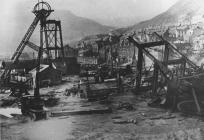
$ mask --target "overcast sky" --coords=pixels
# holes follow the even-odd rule
[[[171,6],[178,0],[47,0],[54,9],[61,9],[68,10],[72,11],[76,15],[93,19],[102,19],[121,18],[138,18],[147,19],[152,17],[166,10]],[[1,3],[3,3],[3,6],[1,6],[1,11],[0,15],[2,15],[9,18],[13,16],[18,9],[14,8],[19,4],[20,1],[25,1],[28,3],[27,8],[32,9],[33,5],[39,0],[1,0]],[[26,5],[21,5],[24,6]]]
[[[56,8],[69,9],[75,13],[82,16],[87,16],[94,17],[101,16],[106,18],[111,16],[116,17],[127,17],[144,16],[146,17],[155,15],[162,12],[169,8],[172,4],[173,4],[178,0],[49,0],[56,4]]]
[[[79,16],[88,18],[93,19],[102,24],[110,25],[114,26],[128,25],[128,22],[130,25],[134,24],[140,20],[143,20],[151,18],[165,11],[174,4],[177,0],[46,0],[51,6],[54,10],[59,9],[64,10],[68,10]],[[9,45],[13,45],[11,38],[16,38],[15,31],[20,29],[16,29],[15,20],[22,15],[17,15],[19,8],[31,15],[31,21],[32,19],[32,14],[31,12],[34,6],[39,0],[1,0],[0,16],[2,20],[0,22],[0,29],[1,53],[3,50],[7,51]],[[121,19],[125,19],[126,22],[122,22]],[[120,20],[114,20],[118,18]]]

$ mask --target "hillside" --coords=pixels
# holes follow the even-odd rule
[[[57,17],[61,20],[62,24],[63,33],[64,39],[65,42],[78,40],[84,37],[89,35],[93,35],[97,34],[106,33],[110,31],[111,29],[115,29],[114,28],[107,26],[102,25],[92,20],[86,18],[80,17],[79,17],[75,15],[69,11],[57,11],[53,14],[52,18]]]
[[[204,20],[204,1],[202,0],[180,0],[176,3],[165,12],[149,20],[141,22],[140,23],[133,26],[132,29],[144,28],[149,26],[151,25],[155,26],[166,25],[176,25],[188,23],[196,23],[201,21],[202,23]]]

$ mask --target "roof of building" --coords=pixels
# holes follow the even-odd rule
[[[40,64],[40,71],[38,72],[41,72],[48,68],[50,66],[48,65]],[[33,69],[29,72],[32,73],[36,73],[36,71],[37,67]]]

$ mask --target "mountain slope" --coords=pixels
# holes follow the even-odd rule
[[[148,27],[150,25],[176,25],[188,23],[195,23],[200,21],[204,21],[204,1],[202,0],[180,0],[176,3],[165,12],[151,19],[140,23],[133,26],[133,29]]]
[[[112,29],[114,29],[114,28],[107,26],[102,25],[92,20],[86,18],[80,17],[79,17],[75,15],[69,11],[57,11],[53,14],[52,18],[57,17],[61,20],[62,24],[63,33],[65,42],[69,41],[78,40],[88,35],[92,35],[97,34],[106,33]]]
[[[74,40],[78,40],[84,37],[84,36],[103,33],[107,33],[109,30],[114,29],[114,28],[107,26],[102,25],[92,20],[85,18],[79,17],[75,15],[69,11],[57,11],[57,10],[48,18],[51,19],[61,20],[63,35],[64,44],[66,44]],[[34,18],[34,14],[30,13],[32,9],[28,9],[25,5],[25,7],[16,7],[17,10],[16,10],[15,14],[6,21],[1,21],[6,23],[4,25],[0,30],[0,37],[1,42],[0,46],[2,50],[0,54],[6,54],[6,53],[10,55],[14,52],[31,24]],[[38,25],[30,39],[30,40],[36,44],[39,45],[39,27]]]

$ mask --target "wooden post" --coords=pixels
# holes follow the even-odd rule
[[[164,55],[163,62],[165,68],[168,69],[168,65],[169,55],[169,48],[167,43],[165,43]],[[162,81],[165,81],[166,78],[163,76],[162,77]],[[155,91],[154,90],[154,92],[155,92]]]
[[[163,59],[164,65],[165,66],[167,67],[168,65],[169,51],[168,44],[165,44],[164,57]]]
[[[154,67],[153,79],[152,84],[152,90],[151,97],[152,97],[156,94],[158,85],[158,79],[159,69],[157,64],[155,62]]]
[[[186,63],[185,59],[183,59],[183,61],[181,65],[181,75],[182,77],[185,76]]]
[[[198,98],[197,97],[196,93],[194,88],[192,88],[192,93],[196,106],[198,115],[200,112],[201,114],[201,109]]]
[[[41,23],[40,26],[41,24],[40,31],[40,45],[38,53],[37,65],[36,70],[35,86],[34,91],[34,96],[37,98],[41,97],[40,96],[40,90],[39,92],[40,88],[39,86],[40,86],[39,72],[40,74],[40,60],[42,55],[43,45],[43,30],[44,26],[43,28],[43,22],[45,22],[45,20],[43,19],[41,19]]]
[[[61,23],[59,20],[58,26],[59,26],[60,39],[61,45],[60,43],[61,47],[60,45],[62,53],[63,60],[65,56],[64,47],[62,34]]]
[[[55,60],[58,56],[58,52],[57,39],[57,24],[55,22],[55,30],[54,34],[55,42],[54,41],[55,47]]]
[[[48,48],[49,48],[48,41],[48,28],[50,28],[45,25],[47,24],[43,25],[46,27],[44,27],[45,29],[45,42],[48,54],[48,58],[49,57],[51,56],[51,53]],[[49,27],[49,24],[48,25]]]
[[[107,48],[105,44],[104,46],[104,59],[107,64]]]
[[[143,57],[143,53],[142,48],[138,48],[138,57],[137,70],[138,74],[137,72],[136,83],[136,90],[139,90],[140,88],[142,75],[142,71]]]

